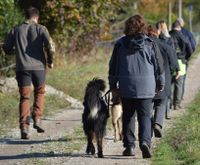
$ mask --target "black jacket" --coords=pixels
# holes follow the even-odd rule
[[[174,49],[169,46],[169,42],[168,40],[164,38],[160,39],[156,37],[151,37],[158,46],[162,55],[164,62],[165,81],[164,91],[163,89],[163,91],[156,94],[154,99],[163,99],[167,97],[170,97],[171,93],[171,73],[179,69],[176,53]]]
[[[184,36],[181,31],[173,30],[172,31],[171,29],[170,34],[173,40],[173,42],[175,46],[176,52],[178,59],[181,59],[183,63],[186,63],[189,59],[193,51],[189,42]]]

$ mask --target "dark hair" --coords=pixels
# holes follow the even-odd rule
[[[32,7],[30,7],[25,11],[25,15],[26,19],[31,19],[32,17],[39,16],[39,10],[37,8],[30,6]]]
[[[146,34],[147,34],[147,24],[145,20],[141,15],[137,14],[129,18],[128,19],[125,23],[124,35],[125,34],[127,36],[131,36],[139,33]]]
[[[172,25],[172,29],[176,28],[181,27],[181,25],[179,21],[177,19]]]
[[[148,27],[148,35],[151,36],[157,36],[158,38],[158,33],[155,27],[154,27],[150,25]]]

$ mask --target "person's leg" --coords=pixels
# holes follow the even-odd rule
[[[180,106],[181,102],[182,90],[183,80],[183,76],[181,76],[176,80],[175,87],[175,96],[174,105],[174,109],[178,109],[181,108],[181,104]]]
[[[154,105],[155,110],[155,114],[154,117],[155,115],[154,119],[154,123],[160,125],[162,128],[163,126],[165,115],[166,108],[167,102],[168,99],[166,98],[163,99],[161,99],[157,100],[157,103],[155,107]]]
[[[176,82],[175,77],[172,77],[171,86],[171,90],[170,103],[170,108],[171,110],[174,105],[174,101],[175,89],[175,80]]]
[[[21,138],[24,139],[29,139],[29,134],[30,116],[30,103],[31,85],[31,75],[29,71],[17,71],[16,74],[16,79],[18,83],[20,97],[19,108],[19,121],[21,133]]]
[[[171,117],[170,112],[171,114],[170,106],[171,102],[170,98],[167,98],[166,111],[165,118],[167,119],[171,119]]]
[[[136,106],[138,116],[139,132],[139,141],[140,149],[142,150],[143,158],[147,158],[151,157],[151,151],[150,153],[151,143],[151,138],[152,128],[151,123],[153,108],[153,103],[152,99],[138,99],[138,101]]]
[[[135,112],[133,104],[135,104],[134,103],[132,99],[128,99],[122,98],[122,104],[123,112],[122,116],[123,126],[123,140],[124,146],[126,149],[123,153],[123,155],[127,156],[132,155],[134,155],[133,151],[130,150],[133,148],[135,148],[135,142],[136,138],[135,137]]]
[[[44,132],[44,130],[41,125],[41,119],[43,115],[44,103],[45,85],[45,71],[43,70],[39,70],[37,71],[32,71],[32,80],[34,88],[34,98],[33,109],[32,116],[34,123],[33,127],[40,133]]]
[[[182,92],[181,100],[182,99],[183,101],[184,97],[185,90],[186,82],[186,78],[187,74],[188,64],[186,64],[186,73],[183,78]]]
[[[154,110],[155,108],[154,121],[154,131],[155,137],[162,137],[162,129],[164,121],[166,108],[168,98],[166,97],[167,98],[157,100],[155,101]]]

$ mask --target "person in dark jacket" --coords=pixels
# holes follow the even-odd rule
[[[175,46],[177,56],[180,70],[180,75],[178,79],[175,79],[175,76],[172,77],[172,88],[171,103],[174,107],[174,109],[179,109],[181,108],[181,104],[182,88],[184,75],[186,74],[186,62],[190,57],[192,53],[192,50],[190,45],[181,32],[181,27],[179,22],[177,21],[175,21],[172,26],[172,31],[171,29],[170,34],[173,40],[173,42]]]
[[[170,78],[174,75],[172,75],[174,72],[174,68],[175,66],[175,71],[177,75],[176,78],[176,79],[180,76],[178,76],[180,71],[179,64],[178,66],[177,56],[175,50],[175,46],[171,37],[168,30],[166,22],[163,20],[161,20],[156,23],[156,27],[158,32],[160,41],[165,44],[166,44],[171,48],[167,50],[168,53],[167,53],[170,58],[170,54],[172,56],[169,60],[170,64],[169,63],[171,73]],[[171,92],[171,88],[170,86],[170,93],[169,93],[170,95],[168,95],[168,99],[166,109],[166,116],[165,114],[166,119],[170,119],[171,118],[170,115],[170,103],[171,94],[170,94]],[[176,66],[173,65],[174,61],[176,65]]]
[[[165,114],[169,96],[170,98],[171,92],[171,72],[177,71],[176,72],[178,77],[179,70],[178,65],[178,63],[175,50],[174,50],[164,41],[158,38],[160,33],[160,30],[155,28],[151,26],[149,26],[148,31],[149,36],[158,46],[162,55],[164,62],[165,83],[164,90],[156,94],[154,98],[154,111],[155,109],[153,120],[152,119],[153,124],[152,124],[154,131],[154,135],[159,138],[162,137],[162,131],[165,115]]]
[[[29,7],[26,12],[26,21],[19,25],[13,28],[9,34],[3,46],[4,51],[8,54],[12,54],[15,47],[16,57],[16,79],[18,83],[19,90],[20,96],[19,110],[21,137],[23,139],[29,139],[30,112],[30,96],[32,88],[31,89],[31,84],[33,84],[34,90],[34,99],[32,117],[34,122],[33,126],[37,131],[38,133],[42,133],[45,131],[41,124],[41,119],[43,115],[44,100],[45,86],[45,82],[46,66],[53,69],[53,55],[55,48],[52,40],[46,28],[38,23],[39,15],[39,11],[33,7]],[[46,50],[47,57],[46,59],[44,50]]]
[[[183,19],[182,18],[178,18],[177,20],[180,24],[181,28],[181,31],[182,33],[189,42],[191,46],[192,50],[192,54],[195,50],[196,46],[196,42],[194,37],[192,33],[186,29],[184,27],[185,24]],[[184,98],[185,88],[186,81],[186,77],[188,65],[189,57],[186,62],[186,73],[183,78],[182,94],[182,99]]]
[[[194,37],[192,33],[185,28],[184,27],[185,24],[183,19],[182,18],[178,18],[177,21],[180,23],[181,29],[182,34],[185,36],[190,43],[192,50],[192,52],[194,52],[196,48],[196,42]]]
[[[153,106],[153,99],[155,95],[156,87],[158,91],[163,90],[164,84],[164,78],[160,77],[163,64],[158,63],[160,56],[156,56],[157,51],[152,40],[147,36],[147,24],[143,17],[139,15],[134,15],[127,20],[125,24],[125,29],[124,31],[125,35],[116,42],[109,65],[109,81],[110,89],[113,90],[119,88],[121,99],[122,97],[123,117],[123,141],[125,149],[123,152],[123,156],[129,156],[134,155],[135,139],[135,115],[137,114],[139,126],[139,145],[142,152],[143,158],[147,158],[151,157],[151,150],[150,152],[151,144],[151,121]]]

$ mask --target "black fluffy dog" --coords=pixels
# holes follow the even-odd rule
[[[109,111],[107,106],[103,98],[102,97],[103,92],[104,92],[106,87],[105,82],[104,80],[96,78],[93,79],[93,80],[88,83],[85,92],[84,101],[83,103],[84,107],[84,111],[82,116],[83,128],[85,133],[87,137],[87,144],[86,153],[89,154],[91,153],[93,156],[95,153],[95,148],[93,142],[94,139],[96,139],[98,151],[98,156],[99,158],[103,158],[103,138],[105,134],[106,128],[107,120],[109,116]]]

